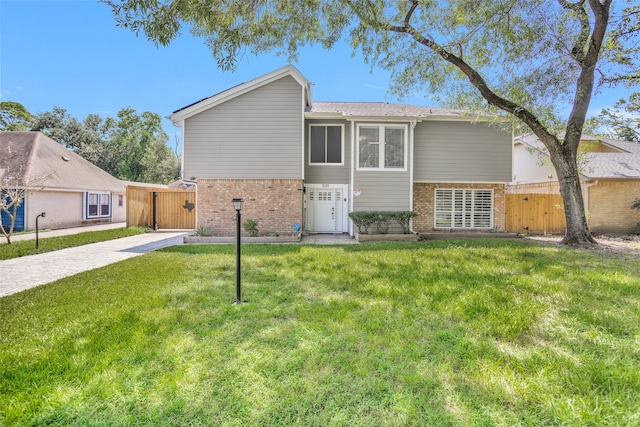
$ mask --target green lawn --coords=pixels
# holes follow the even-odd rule
[[[235,306],[235,249],[234,245],[184,246],[165,249],[0,299],[0,425],[159,425],[442,426],[479,425],[516,426],[520,425],[635,426],[640,424],[640,266],[637,260],[605,259],[597,255],[509,239],[477,239],[394,244],[378,243],[329,247],[296,245],[247,245],[243,247],[243,295],[249,302]]]
[[[146,232],[146,228],[134,227],[120,228],[97,231],[89,231],[71,235],[54,237],[46,237],[46,232],[39,235],[38,249],[35,240],[16,241],[7,245],[5,236],[0,236],[0,260],[10,259],[28,255],[32,255],[42,253],[78,246],[126,237]]]

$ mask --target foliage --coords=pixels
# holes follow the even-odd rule
[[[445,105],[479,109],[505,112],[535,133],[547,148],[558,175],[566,209],[567,229],[564,242],[570,244],[595,243],[588,229],[575,157],[594,87],[596,68],[605,81],[617,83],[616,67],[624,67],[625,76],[638,75],[638,62],[633,60],[638,48],[635,39],[640,31],[638,24],[638,6],[631,0],[621,10],[613,9],[611,0],[568,1],[504,0],[478,3],[465,0],[441,2],[411,0],[399,2],[384,0],[324,0],[284,1],[280,0],[205,2],[173,2],[169,5],[155,0],[101,0],[111,6],[118,25],[144,35],[156,44],[167,45],[186,27],[194,35],[204,37],[219,67],[232,70],[248,48],[253,53],[277,50],[295,60],[298,49],[306,44],[319,43],[328,49],[346,37],[354,49],[362,52],[366,61],[392,71],[395,92],[401,95],[425,92]],[[637,82],[632,78],[623,80],[629,85]]]
[[[209,227],[203,225],[199,225],[195,230],[195,232],[196,236],[205,237],[211,236],[212,234],[210,229],[209,228]]]
[[[124,108],[119,111],[116,117],[103,119],[98,115],[90,114],[81,122],[68,114],[64,108],[54,107],[53,111],[38,114],[34,119],[31,129],[45,134],[117,178],[130,181],[167,184],[179,178],[180,174],[180,159],[168,146],[168,137],[162,127],[162,119],[158,114],[150,112],[137,113],[134,109]]]
[[[375,223],[377,232],[380,234],[384,234],[388,233],[391,223],[395,222],[400,225],[404,234],[410,234],[410,220],[418,214],[413,211],[355,211],[348,214],[358,229],[358,232],[362,234],[368,234],[368,228]]]
[[[29,255],[33,255],[73,247],[131,236],[148,232],[148,229],[139,227],[130,227],[96,231],[89,231],[66,236],[46,237],[46,232],[40,232],[38,248],[35,248],[35,240],[24,240],[16,241],[10,244],[0,244],[0,260],[10,259]]]
[[[25,131],[29,129],[29,124],[33,117],[29,111],[21,104],[17,102],[7,101],[2,101],[0,104],[0,131]]]
[[[7,150],[0,159],[0,218],[4,215],[9,221],[9,226],[4,226],[0,222],[0,230],[4,236],[8,244],[11,244],[11,237],[14,231],[19,209],[24,202],[27,191],[39,190],[44,187],[49,177],[48,175],[34,173],[30,176],[27,176],[28,165],[21,161],[22,157],[15,150],[12,145],[8,145]]]
[[[640,390],[638,335],[640,328],[640,264],[558,247],[540,246],[514,239],[455,240],[405,244],[388,243],[339,246],[243,245],[243,293],[250,303],[235,306],[235,245],[185,245],[147,254],[0,299],[0,425],[161,425],[437,426],[636,425]]]
[[[376,217],[372,212],[358,211],[353,211],[348,214],[349,218],[351,219],[358,229],[358,232],[362,234],[368,234],[368,230],[371,225],[374,224]]]
[[[611,138],[625,140],[640,143],[640,92],[634,92],[629,95],[629,99],[621,99],[616,103],[612,109],[603,109],[597,117],[594,118],[589,124],[593,127],[594,133]],[[598,131],[604,128],[605,132]]]
[[[631,207],[633,209],[640,211],[640,199],[636,199],[633,203]]]
[[[243,226],[244,230],[250,234],[250,236],[254,237],[257,236],[259,231],[257,227],[258,225],[258,221],[253,219],[247,219],[243,224]]]

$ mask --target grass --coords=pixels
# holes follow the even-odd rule
[[[331,247],[294,245],[247,245],[243,247],[243,296],[249,302],[235,306],[235,249],[234,245],[188,246],[169,248],[0,299],[0,425],[154,425],[447,426],[529,426],[552,425],[597,426],[634,426],[640,423],[640,270],[639,264],[561,248],[535,245],[516,239],[440,241],[421,243],[375,243]]]
[[[129,228],[120,228],[97,231],[92,231],[84,232],[72,235],[55,237],[39,237],[38,248],[36,248],[35,240],[16,241],[9,244],[6,243],[6,239],[0,242],[0,260],[4,260],[42,253],[73,247],[131,236],[146,232],[145,228],[133,227]]]

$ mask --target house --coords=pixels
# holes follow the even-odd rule
[[[591,231],[595,233],[612,233],[617,234],[639,232],[637,227],[640,222],[640,213],[631,209],[632,203],[640,197],[640,144],[627,141],[599,138],[589,135],[583,135],[579,147],[578,163],[587,219]],[[508,193],[521,194],[559,194],[559,187],[556,172],[549,160],[546,148],[532,133],[514,138],[514,178],[508,189]]]
[[[299,230],[310,233],[355,233],[347,213],[354,211],[417,211],[412,226],[415,232],[454,230],[490,230],[504,227],[504,186],[512,177],[512,135],[489,122],[457,110],[385,103],[315,102],[312,98],[312,84],[294,67],[289,65],[175,111],[169,118],[183,131],[183,178],[197,183],[197,225],[207,227],[215,235],[235,234],[233,198],[244,198],[243,218],[257,220],[261,234],[291,234]]]
[[[63,228],[106,222],[122,222],[126,220],[125,184],[117,179],[40,132],[17,132],[1,131],[0,136],[0,178],[6,185],[29,188],[19,209],[14,231],[31,230],[35,229],[35,220],[40,213],[45,212],[45,216],[39,218],[39,227],[52,229]],[[2,225],[7,226],[10,220],[8,216],[2,213]]]

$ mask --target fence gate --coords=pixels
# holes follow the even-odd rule
[[[516,232],[526,234],[564,234],[566,230],[566,221],[565,217],[562,197],[558,194],[506,194],[506,230],[510,232]]]
[[[133,187],[129,186],[126,193],[127,203],[127,226],[144,226],[156,229],[188,229],[193,230],[195,226],[195,191],[185,190],[177,190],[147,187]]]

